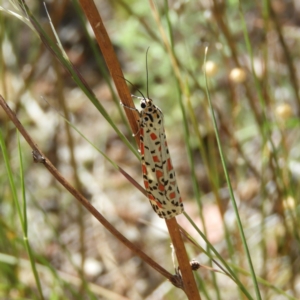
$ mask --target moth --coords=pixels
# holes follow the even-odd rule
[[[144,97],[142,93],[141,93],[143,97],[131,96],[140,99],[140,103],[141,111],[133,108],[122,105],[126,108],[137,111],[139,115],[140,151],[142,164],[142,169],[144,185],[147,192],[150,203],[152,207],[159,217],[169,219],[174,217],[182,213],[184,209],[178,186],[167,143],[164,127],[164,117],[162,111],[153,103],[152,99]]]

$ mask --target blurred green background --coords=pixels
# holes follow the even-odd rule
[[[148,1],[119,1],[95,1],[112,42],[126,78],[133,83],[132,92],[139,97],[138,89],[150,96],[163,111],[169,147],[186,211],[222,257],[227,261],[254,299],[255,294],[222,167],[207,98],[204,71],[207,75],[209,89],[228,171],[263,299],[300,299],[300,204],[299,122],[300,6],[298,1],[204,1],[156,1],[159,23]],[[2,154],[0,158],[0,299],[186,299],[184,293],[174,287],[113,237],[66,191],[60,186],[42,165],[33,163],[31,149],[20,136],[20,148],[15,128],[0,107],[0,129],[2,137]],[[142,185],[140,163],[43,43],[16,2],[1,0],[0,15],[0,92],[36,143],[59,170],[117,229],[170,272],[174,273],[170,243],[164,221],[153,212],[148,200],[117,172],[106,159],[64,121],[63,115],[95,145]],[[77,1],[53,1],[45,2],[53,25],[70,60],[83,77],[116,125],[136,147],[118,100],[108,72],[91,30]],[[228,276],[201,267],[196,274],[202,299],[247,299]],[[212,261],[213,254],[205,255],[206,244],[182,214],[177,221],[195,240],[197,245],[185,239],[190,259],[195,258],[203,265],[219,269]],[[42,1],[27,1],[30,10],[50,38],[56,43]],[[28,221],[28,237],[32,253],[31,260],[23,241],[25,214]],[[41,288],[39,293],[31,265],[34,260]],[[26,213],[18,214],[16,199],[21,206],[26,197]],[[148,83],[145,61],[148,46]],[[208,47],[207,62],[204,67],[205,47]],[[14,180],[14,190],[9,183],[9,173]],[[173,55],[166,50],[166,40]],[[22,153],[22,165],[19,158],[19,148]]]

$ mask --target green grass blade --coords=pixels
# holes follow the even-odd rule
[[[247,258],[250,269],[251,275],[255,290],[257,299],[261,300],[261,297],[256,276],[251,257],[244,232],[241,220],[239,214],[237,204],[234,195],[226,164],[221,144],[215,116],[210,96],[210,91],[209,93],[207,78],[206,73],[204,73],[205,77],[206,87],[207,96],[211,113],[213,124],[214,129],[217,142],[220,156],[224,172],[230,195],[231,202],[234,209],[239,230],[242,241]],[[204,63],[205,66],[207,54],[207,47],[206,49]]]
[[[222,263],[227,270],[230,275],[235,279],[235,281],[244,294],[248,297],[246,298],[253,300],[252,296],[249,293],[237,276],[232,270],[225,260],[223,258],[208,240],[206,237],[206,235],[202,233],[194,222],[188,215],[188,214],[184,212],[185,217],[186,217],[194,228],[203,239],[206,243],[208,247],[216,256]],[[209,253],[208,251],[207,254]]]
[[[21,209],[19,203],[17,193],[17,189],[15,185],[14,178],[13,180],[14,175],[11,168],[10,163],[10,161],[8,153],[3,136],[1,129],[0,130],[0,144],[2,152],[2,155],[4,160],[8,178],[13,199],[15,205],[17,210],[18,216],[20,220],[21,225],[23,226],[24,222]]]
[[[40,299],[44,299],[42,288],[38,273],[36,267],[34,254],[33,253],[29,242],[28,233],[27,213],[26,196],[25,183],[24,174],[23,163],[22,152],[22,148],[20,142],[20,136],[18,131],[17,134],[18,142],[18,146],[20,165],[20,173],[21,185],[22,193],[23,215],[23,220],[24,220],[22,224],[23,232],[23,238],[24,242],[29,258],[31,266],[34,276],[39,293]]]

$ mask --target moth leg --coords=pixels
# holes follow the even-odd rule
[[[135,108],[130,107],[125,105],[121,102],[119,103],[125,108],[135,111],[140,115],[140,112]],[[139,133],[140,129],[140,120],[137,120],[138,124],[138,128],[137,132],[132,134],[132,136],[135,136]]]
[[[140,120],[137,120],[138,124],[138,129],[136,133],[132,134],[133,138],[134,137],[140,132]]]
[[[120,101],[121,106],[123,106],[125,108],[135,111],[140,115],[140,113],[138,109],[130,107],[126,105],[121,102]]]
[[[145,100],[145,98],[143,97],[139,97],[132,94],[131,95],[132,98],[136,98],[141,100]]]

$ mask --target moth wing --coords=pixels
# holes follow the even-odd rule
[[[148,197],[152,206],[154,210],[160,217],[164,218],[165,204],[164,188],[160,184],[159,178],[163,177],[163,169],[161,161],[161,155],[159,151],[159,142],[160,144],[159,136],[154,129],[150,130],[149,128],[142,128],[143,142],[141,142],[142,164],[144,183],[146,189],[148,193]],[[145,129],[145,135],[143,133]]]
[[[175,170],[174,170],[168,147],[165,132],[163,128],[160,133],[161,137],[161,145],[162,149],[161,153],[161,157],[163,164],[164,183],[166,203],[166,208],[168,212],[171,212],[170,217],[173,217],[182,213],[183,211],[183,205],[176,179]]]
[[[146,133],[143,137],[144,141],[143,142],[143,166],[144,182],[148,193],[149,199],[154,210],[161,218],[171,218],[183,212],[183,206],[176,181],[175,173],[172,164],[168,150],[164,131],[162,125],[158,130],[146,128],[145,127]]]

